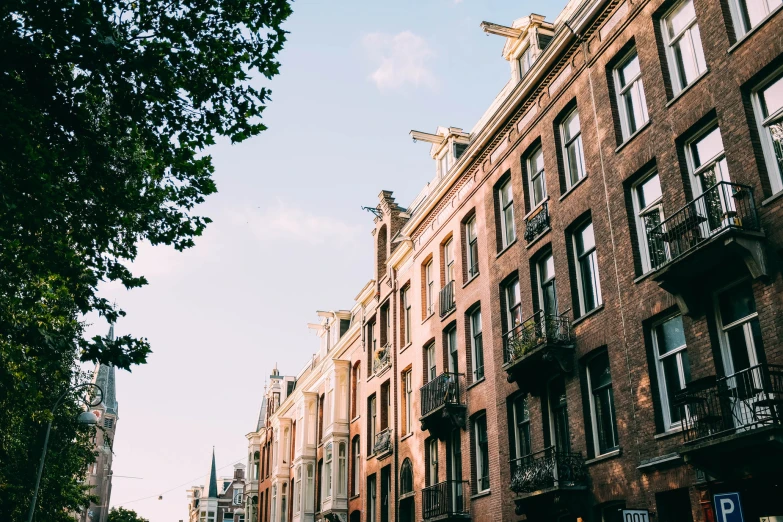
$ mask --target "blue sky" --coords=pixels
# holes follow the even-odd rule
[[[412,129],[433,132],[438,125],[471,129],[509,78],[509,65],[501,56],[503,38],[484,35],[478,24],[483,20],[509,25],[515,19],[537,11],[553,21],[566,0],[508,2],[436,0],[383,2],[298,0],[286,27],[291,33],[281,57],[282,73],[269,84],[274,92],[264,118],[269,130],[235,147],[223,142],[212,148],[218,191],[199,210],[215,221],[189,252],[143,246],[134,268],[149,278],[150,286],[130,293],[111,285],[103,291],[128,312],[115,331],[149,337],[154,352],[146,365],[118,374],[119,423],[116,439],[112,505],[133,508],[153,522],[187,520],[186,488],[204,481],[214,444],[219,466],[246,458],[246,434],[254,428],[266,378],[276,363],[283,374],[297,374],[318,344],[305,323],[314,321],[316,309],[350,309],[355,295],[372,276],[372,216],[359,207],[376,205],[381,189],[393,190],[398,202],[406,207],[435,173],[427,144],[413,144],[407,133]],[[94,320],[88,333],[105,332],[106,325]]]

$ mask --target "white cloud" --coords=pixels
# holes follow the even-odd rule
[[[437,55],[425,39],[409,31],[404,31],[394,35],[383,33],[374,33],[366,34],[363,39],[363,45],[368,55],[377,67],[368,78],[375,83],[379,90],[395,90],[410,84],[416,87],[424,86],[434,90],[438,84],[434,74],[428,64]]]
[[[265,241],[292,241],[314,245],[319,245],[328,242],[351,243],[357,240],[361,230],[359,226],[353,224],[349,224],[329,216],[315,214],[303,209],[290,206],[279,200],[275,205],[260,209],[246,209],[233,213],[231,219],[234,224],[250,226],[253,234],[257,239]]]

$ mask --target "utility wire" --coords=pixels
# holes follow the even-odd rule
[[[145,500],[156,497],[161,497],[165,494],[190,484],[194,481],[199,479],[203,477],[203,474],[198,476],[172,488],[163,492],[144,497],[126,502],[118,503],[117,506],[122,506]],[[216,469],[220,470],[230,466],[232,466],[245,460],[246,456]]]

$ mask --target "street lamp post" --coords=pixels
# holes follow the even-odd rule
[[[32,522],[37,501],[38,493],[47,451],[50,432],[54,415],[54,413],[68,394],[77,390],[85,388],[91,388],[95,393],[91,399],[84,399],[84,403],[91,408],[100,405],[103,399],[103,391],[98,385],[91,383],[85,383],[77,385],[71,387],[60,396],[50,411],[52,415],[48,422],[40,461],[36,479],[34,491],[28,514],[27,521]],[[85,411],[78,414],[77,421],[82,424],[93,425],[97,423],[97,417],[91,411]]]

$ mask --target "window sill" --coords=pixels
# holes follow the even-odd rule
[[[491,495],[491,489],[487,489],[487,490],[471,495],[471,500],[473,500],[487,496]]]
[[[485,382],[486,378],[484,377],[483,377],[482,378],[475,381],[468,385],[466,389],[468,390],[484,382]]]
[[[356,421],[360,419],[360,417],[362,416],[358,415],[357,416],[353,418],[350,422],[352,424]]]
[[[414,433],[413,432],[409,432],[400,438],[400,442],[401,442],[413,436]]]
[[[360,494],[356,494],[350,497],[349,498],[350,501],[360,498]]]
[[[614,458],[622,455],[622,448],[619,448],[593,458],[585,461],[585,465],[590,465]]]
[[[633,281],[634,284],[638,284],[647,279],[651,276],[657,272],[657,270],[649,270],[640,276],[636,277]]]
[[[780,191],[766,199],[761,202],[761,207],[766,206],[770,204],[783,197],[783,190]]]
[[[540,233],[534,238],[526,245],[526,249],[530,249],[535,245],[551,231],[551,227],[548,226],[547,228]]]
[[[463,289],[473,281],[480,275],[480,273],[476,273],[476,274],[469,278],[462,286]]]
[[[549,196],[547,196],[540,202],[529,212],[523,217],[523,221],[527,221],[529,217],[530,216],[534,213],[545,203],[549,201]]]
[[[673,105],[679,100],[688,92],[698,83],[705,77],[707,76],[710,71],[708,68],[689,84],[675,95],[673,97],[664,107],[669,108]]]
[[[755,33],[772,18],[783,8],[783,4],[780,4],[773,10],[761,21],[757,25],[751,29],[741,37],[727,50],[727,54],[731,54]]]
[[[410,347],[412,346],[412,342],[410,342],[405,345],[405,346],[400,349],[399,353],[403,353],[405,351]]]
[[[501,250],[501,251],[497,253],[496,258],[497,259],[517,243],[517,239],[516,239],[513,241]]]
[[[425,317],[421,324],[423,325],[424,324],[432,317],[435,315],[434,310],[433,312],[429,314],[429,315]]]
[[[588,174],[584,174],[586,175],[584,176],[574,184],[559,197],[558,201],[562,201],[584,182],[588,177]]]
[[[576,319],[572,321],[571,325],[575,327],[577,325],[590,317],[595,315],[604,309],[605,305],[603,302],[601,305],[588,312]]]
[[[676,435],[680,435],[682,432],[682,427],[680,426],[671,429],[665,432],[654,435],[654,439],[657,440],[666,439]]]
[[[637,137],[650,127],[651,123],[651,117],[643,126],[638,129],[621,143],[615,150],[615,154],[619,153],[623,149],[631,142]]]
[[[441,322],[442,321],[448,318],[453,314],[456,312],[456,303],[455,306],[449,311],[445,314],[441,316],[440,317]]]

